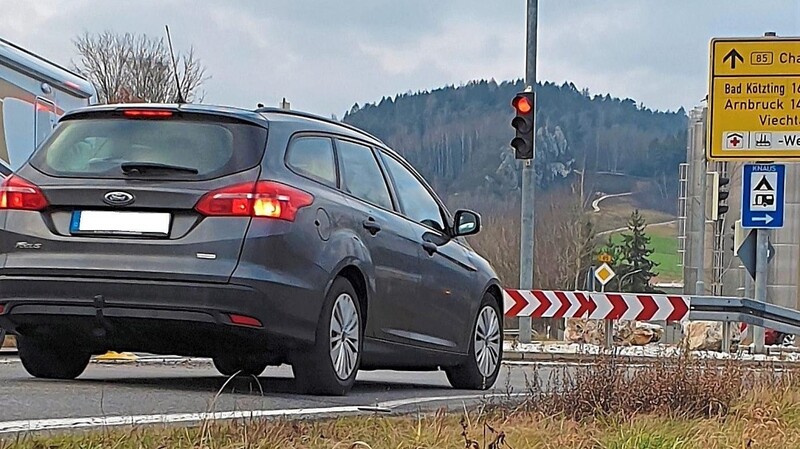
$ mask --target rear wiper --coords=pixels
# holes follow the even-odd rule
[[[199,174],[198,170],[194,168],[167,164],[147,162],[125,162],[120,166],[124,174],[144,174],[148,172],[159,171],[177,172],[191,174]]]

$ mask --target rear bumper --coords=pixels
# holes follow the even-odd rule
[[[5,306],[0,318],[0,327],[24,336],[39,337],[86,348],[95,353],[111,350],[194,356],[212,356],[236,351],[269,352],[279,355],[313,342],[319,305],[310,292],[300,295],[296,287],[273,284],[258,289],[247,285],[153,281],[145,280],[14,276],[0,276],[0,305]],[[246,327],[233,324],[230,319],[230,313],[257,318],[263,325],[259,327]]]

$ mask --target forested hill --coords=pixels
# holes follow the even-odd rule
[[[523,81],[497,83],[483,80],[458,87],[450,86],[428,92],[410,93],[384,98],[376,104],[356,105],[343,117],[343,121],[360,127],[374,134],[406,157],[436,188],[448,193],[489,189],[499,194],[514,190],[520,181],[509,143],[514,134],[509,122],[514,114],[509,102],[523,87]],[[630,99],[623,100],[606,95],[593,95],[570,84],[545,83],[537,85],[537,183],[544,189],[573,170],[608,171],[663,179],[671,185],[677,177],[678,164],[685,159],[687,117],[683,109],[673,112],[659,112],[648,109]]]

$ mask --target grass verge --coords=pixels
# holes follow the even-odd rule
[[[53,448],[164,448],[310,448],[464,448],[468,449],[533,448],[704,448],[800,448],[800,373],[772,368],[758,371],[744,369],[733,361],[721,366],[687,357],[659,359],[646,367],[628,367],[610,357],[598,356],[594,365],[557,369],[546,374],[531,370],[523,399],[508,397],[469,410],[397,416],[365,416],[313,421],[307,420],[289,421],[247,420],[234,422],[210,423],[194,427],[150,427],[52,435],[27,435],[1,441],[0,448],[48,449]]]

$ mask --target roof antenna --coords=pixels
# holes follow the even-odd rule
[[[182,88],[178,77],[176,60],[175,59],[169,30],[168,25],[165,25],[172,62],[176,85],[177,85],[177,103],[182,104],[187,103],[183,97]]]

